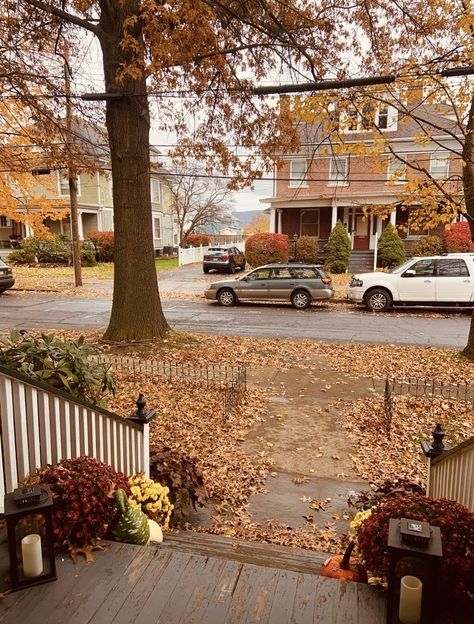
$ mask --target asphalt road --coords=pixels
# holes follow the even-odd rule
[[[433,315],[429,312],[409,311],[404,310],[380,314],[369,313],[359,308],[342,304],[326,308],[314,306],[307,310],[294,310],[290,305],[266,304],[241,304],[232,308],[224,308],[213,302],[165,299],[163,305],[165,315],[171,327],[182,330],[229,335],[277,338],[302,338],[326,342],[383,343],[406,345],[426,345],[442,347],[464,347],[467,342],[470,319],[470,313],[449,313]],[[0,298],[0,329],[18,328],[31,329],[73,328],[88,329],[107,326],[111,307],[111,299],[83,298],[71,298],[31,294],[18,294],[11,291]]]

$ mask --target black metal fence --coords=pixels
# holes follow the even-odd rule
[[[161,360],[148,360],[127,356],[103,355],[93,357],[94,361],[109,364],[113,370],[120,372],[129,371],[150,376],[156,376],[171,380],[176,379],[190,380],[219,390],[222,396],[222,404],[223,416],[226,420],[238,406],[246,389],[246,368],[242,366],[232,366],[208,363],[194,364]]]

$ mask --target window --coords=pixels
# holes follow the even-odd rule
[[[290,163],[290,182],[289,186],[294,187],[307,186],[307,160],[291,160]]]
[[[410,266],[408,270],[415,271],[416,276],[421,276],[419,277],[428,276],[434,276],[434,270],[435,264],[434,260],[425,259],[427,260],[421,260],[415,263],[414,265]]]
[[[293,278],[298,279],[314,279],[320,277],[314,269],[307,267],[303,268],[299,267],[291,267],[291,271]]]
[[[159,180],[155,178],[151,178],[151,202],[154,203],[160,203],[161,199],[160,194],[160,182]]]
[[[387,178],[389,182],[402,184],[407,181],[407,166],[406,162],[403,162],[398,158],[394,156],[390,156],[388,163],[388,171]],[[403,154],[399,154],[399,158],[405,159],[407,155]]]
[[[273,269],[273,273],[272,278],[275,279],[291,279],[292,277],[291,273],[289,268],[285,267],[286,268]]]
[[[389,112],[388,107],[387,105],[383,105],[379,108],[377,118],[377,125],[379,129],[388,129],[389,125]]]
[[[270,273],[270,269],[259,269],[254,271],[248,275],[248,279],[256,281],[269,279]]]
[[[158,216],[153,219],[153,233],[154,239],[161,239],[161,220]]]
[[[2,216],[0,218],[0,227],[10,227],[12,224],[10,217]]]
[[[468,268],[464,260],[458,259],[442,259],[438,261],[438,275],[445,277],[454,277],[469,276]]]
[[[347,157],[338,157],[336,156],[331,158],[330,162],[329,175],[329,183],[336,184],[341,182],[343,183],[347,183],[347,177],[348,161]]]
[[[69,179],[67,174],[58,171],[58,179],[59,195],[64,196],[69,196]],[[80,196],[80,178],[76,178],[77,190],[77,195]]]
[[[319,239],[319,210],[303,210],[301,214],[301,236],[311,236]]]
[[[359,115],[356,109],[352,108],[349,108],[347,112],[348,122],[348,131],[353,132],[357,132],[359,129]]]
[[[440,179],[445,179],[448,177],[449,163],[449,154],[432,154],[430,164],[430,173],[433,178]]]

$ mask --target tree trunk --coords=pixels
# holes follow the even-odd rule
[[[117,73],[121,67],[131,61],[130,53],[123,50],[120,44],[127,19],[139,14],[139,0],[125,0],[118,2],[100,1],[101,10],[100,27],[104,33],[100,38],[106,87],[106,93],[127,94],[120,98],[106,100],[106,121],[110,146],[112,171],[115,239],[114,260],[115,264],[113,302],[110,322],[104,337],[112,341],[139,341],[163,337],[169,328],[163,313],[159,295],[153,245],[150,185],[149,133],[150,125],[148,99],[146,93],[146,83],[140,63],[145,58],[139,19],[134,27],[129,26],[132,35],[141,47],[133,62],[137,71],[132,78],[129,72],[120,82],[117,78]]]
[[[474,242],[474,96],[471,100],[470,108],[466,127],[466,131],[463,149],[463,187],[467,216],[471,231],[471,238]]]
[[[473,361],[474,361],[474,309],[471,318],[470,328],[467,345],[462,352],[462,355]]]

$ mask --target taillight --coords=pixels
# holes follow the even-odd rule
[[[203,258],[205,260],[209,260],[210,258],[210,256],[208,255],[204,255]]]
[[[226,261],[230,258],[229,257],[226,253],[226,255],[221,256],[221,259]]]
[[[332,279],[328,277],[324,277],[326,278],[321,278],[323,283],[324,284],[330,286],[332,283]]]

